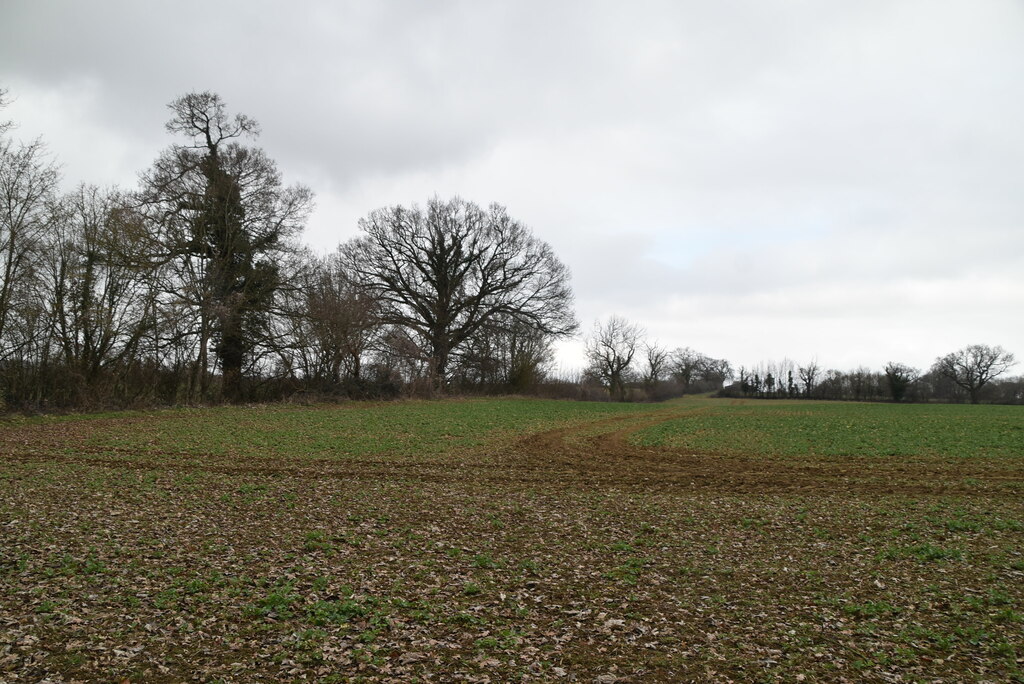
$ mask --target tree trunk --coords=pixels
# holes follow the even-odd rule
[[[447,368],[449,361],[449,355],[450,351],[447,344],[443,339],[435,338],[432,344],[431,372],[433,376],[432,381],[435,388],[440,394],[445,392],[447,384]]]
[[[218,354],[223,376],[223,389],[224,397],[230,402],[238,402],[243,400],[242,373],[242,368],[244,360],[245,342],[242,326],[242,316],[240,311],[231,311],[224,318],[222,325],[222,335],[218,350]]]

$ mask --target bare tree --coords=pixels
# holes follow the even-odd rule
[[[895,362],[890,362],[886,364],[884,371],[886,379],[892,399],[896,402],[900,402],[904,399],[911,384],[915,382],[920,376],[920,370],[901,363]]]
[[[0,88],[0,110],[6,108],[9,103],[9,91],[5,88]],[[14,124],[11,120],[0,120],[0,137],[7,133],[6,132],[12,128]]]
[[[0,360],[28,341],[23,334],[15,334],[17,327],[24,333],[28,328],[14,324],[14,319],[20,305],[38,301],[38,267],[44,239],[55,219],[55,199],[59,176],[57,166],[48,158],[44,145],[38,140],[28,144],[19,144],[5,138],[0,138]]]
[[[403,328],[429,362],[429,372],[437,388],[444,388],[448,383],[449,364],[483,328],[507,320],[553,337],[570,335],[578,326],[573,312],[569,273],[547,244],[535,238],[527,227],[510,217],[504,207],[493,203],[486,211],[471,203],[457,198],[447,201],[433,198],[424,212],[415,206],[409,209],[399,206],[377,210],[358,223],[364,235],[342,246],[349,270],[360,285],[381,302],[381,321]]]
[[[69,370],[80,375],[86,386],[94,384],[102,369],[138,359],[142,340],[154,323],[156,305],[151,266],[145,256],[150,244],[140,217],[133,212],[121,194],[88,186],[81,186],[62,201],[63,212],[48,243],[44,269],[47,283],[45,294],[53,333],[63,361]]]
[[[693,382],[698,379],[705,356],[690,347],[676,349],[671,355],[671,374],[684,390],[688,389]]]
[[[623,402],[627,396],[625,384],[631,371],[633,362],[645,331],[642,327],[619,316],[612,315],[604,325],[596,321],[592,334],[586,341],[585,351],[590,365],[590,370],[607,385],[612,396]]]
[[[483,327],[468,343],[458,357],[453,375],[458,375],[464,384],[486,389],[519,392],[528,391],[544,379],[552,360],[552,337],[507,317],[499,317],[494,322]]]
[[[731,364],[728,360],[704,356],[703,363],[700,370],[701,378],[706,385],[715,389],[721,389],[725,382],[733,377],[733,370]]]
[[[357,287],[346,270],[341,255],[337,253],[326,258],[318,258],[307,252],[301,252],[291,260],[286,286],[282,288],[283,302],[281,320],[287,329],[282,335],[286,342],[277,346],[276,352],[289,374],[319,385],[337,386],[346,382],[360,383],[365,359],[382,331],[379,321],[379,305],[366,290]]]
[[[810,397],[812,396],[817,378],[820,372],[820,367],[815,359],[805,366],[798,367],[798,372],[799,378],[803,386],[805,396]]]
[[[656,342],[644,344],[645,362],[644,383],[650,387],[654,386],[665,378],[668,373],[670,358],[670,353],[662,346]]]
[[[258,136],[258,123],[244,115],[229,116],[224,101],[212,92],[186,94],[169,104],[174,116],[167,124],[167,131],[183,135],[189,142],[166,150],[143,179],[143,198],[157,227],[168,258],[174,265],[179,280],[171,290],[172,297],[182,297],[197,314],[198,359],[197,369],[205,395],[208,344],[216,338],[215,352],[223,375],[225,396],[233,401],[242,398],[242,375],[274,295],[280,284],[277,263],[280,252],[288,247],[288,241],[301,230],[312,203],[311,191],[301,186],[284,187],[275,164],[260,149],[239,145],[238,139]]]
[[[727,360],[714,358],[688,347],[677,349],[670,354],[669,369],[672,376],[682,387],[684,392],[693,391],[710,391],[716,389],[720,389],[726,380],[732,377],[733,373],[731,365]]]
[[[972,403],[978,403],[980,390],[990,381],[1002,374],[1015,364],[1014,355],[999,346],[991,347],[987,345],[975,344],[938,358],[933,366],[934,371],[950,380],[968,393]]]

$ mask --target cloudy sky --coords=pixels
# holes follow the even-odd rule
[[[1024,4],[1017,0],[625,2],[538,0],[279,2],[1,0],[0,82],[14,100],[4,115],[17,121],[19,138],[43,137],[63,167],[66,184],[130,185],[173,139],[164,131],[168,101],[189,91],[212,90],[263,125],[259,144],[277,161],[286,181],[311,186],[318,200],[304,240],[323,253],[356,234],[358,219],[378,207],[457,195],[481,204],[498,201],[551,245],[571,269],[584,333],[599,319],[616,313],[645,325],[650,337],[670,347],[686,346],[745,365],[785,358],[844,369],[896,360],[927,368],[935,357],[970,343],[999,344],[1024,358]],[[562,346],[559,362],[566,368],[581,364],[580,340]]]

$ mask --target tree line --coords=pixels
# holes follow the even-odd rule
[[[0,121],[0,410],[88,408],[276,400],[298,396],[368,398],[460,392],[532,392],[548,396],[627,401],[660,400],[686,393],[719,391],[747,397],[922,400],[1021,400],[1020,381],[993,383],[1014,361],[1005,350],[977,345],[940,359],[928,373],[893,363],[883,373],[826,371],[785,361],[747,369],[688,348],[669,349],[647,339],[643,327],[617,316],[597,323],[585,339],[586,369],[569,379],[552,374],[553,344],[578,332],[568,270],[547,245],[497,203],[484,208],[459,198],[429,200],[425,207],[382,207],[358,221],[359,234],[323,257],[303,247],[298,239],[313,206],[313,193],[302,185],[286,185],[274,161],[253,144],[261,129],[252,117],[230,113],[218,94],[200,91],[173,100],[166,129],[176,139],[140,175],[137,187],[126,189],[83,185],[62,194],[59,169],[41,141],[16,142],[11,121]]]
[[[725,359],[718,359],[688,348],[669,350],[658,343],[647,340],[643,327],[618,316],[611,316],[606,321],[597,323],[586,340],[587,367],[581,379],[583,387],[591,386],[588,398],[601,398],[601,389],[617,400],[658,400],[689,393],[714,393],[719,396],[770,399],[802,399],[909,402],[986,402],[1017,404],[1024,403],[1024,377],[1003,378],[1016,361],[1013,354],[998,346],[974,344],[938,358],[926,372],[899,362],[889,362],[881,372],[862,367],[851,371],[825,370],[814,360],[802,366],[788,359],[735,368]]]
[[[1016,361],[1013,354],[998,346],[974,344],[937,358],[930,368],[924,371],[900,362],[888,362],[881,372],[861,367],[851,371],[823,370],[816,361],[801,366],[788,359],[760,364],[751,368],[738,368],[737,381],[722,391],[722,395],[775,399],[779,398],[868,401],[917,402],[987,402],[1011,404],[1024,403],[1024,377],[1003,378]]]
[[[219,95],[202,91],[173,100],[167,130],[177,138],[140,176],[139,187],[128,190],[81,185],[71,193],[59,193],[60,173],[41,141],[15,142],[9,121],[0,132],[0,408],[49,408],[272,400],[306,392],[360,397],[442,392],[453,387],[521,391],[538,382],[550,362],[552,342],[577,331],[568,271],[548,246],[498,204],[483,208],[462,199],[431,199],[424,208],[395,206],[374,211],[359,222],[360,234],[327,256],[316,256],[297,241],[314,202],[309,188],[284,183],[274,161],[251,142],[260,134],[257,122],[246,115],[231,115]]]

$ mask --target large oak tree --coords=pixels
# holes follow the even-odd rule
[[[374,211],[358,223],[363,235],[340,247],[351,273],[360,286],[372,293],[380,305],[380,321],[403,328],[416,343],[437,387],[446,386],[451,359],[463,352],[471,339],[486,327],[505,323],[526,327],[552,337],[569,336],[578,326],[572,308],[573,297],[569,283],[569,272],[547,243],[537,239],[527,227],[509,216],[505,208],[495,203],[485,210],[459,198],[443,201],[434,197],[424,209],[395,206]]]
[[[947,378],[967,392],[972,403],[978,403],[980,390],[993,379],[1006,372],[1016,362],[1013,354],[998,346],[993,347],[976,343],[937,359],[933,367],[933,371]]]

